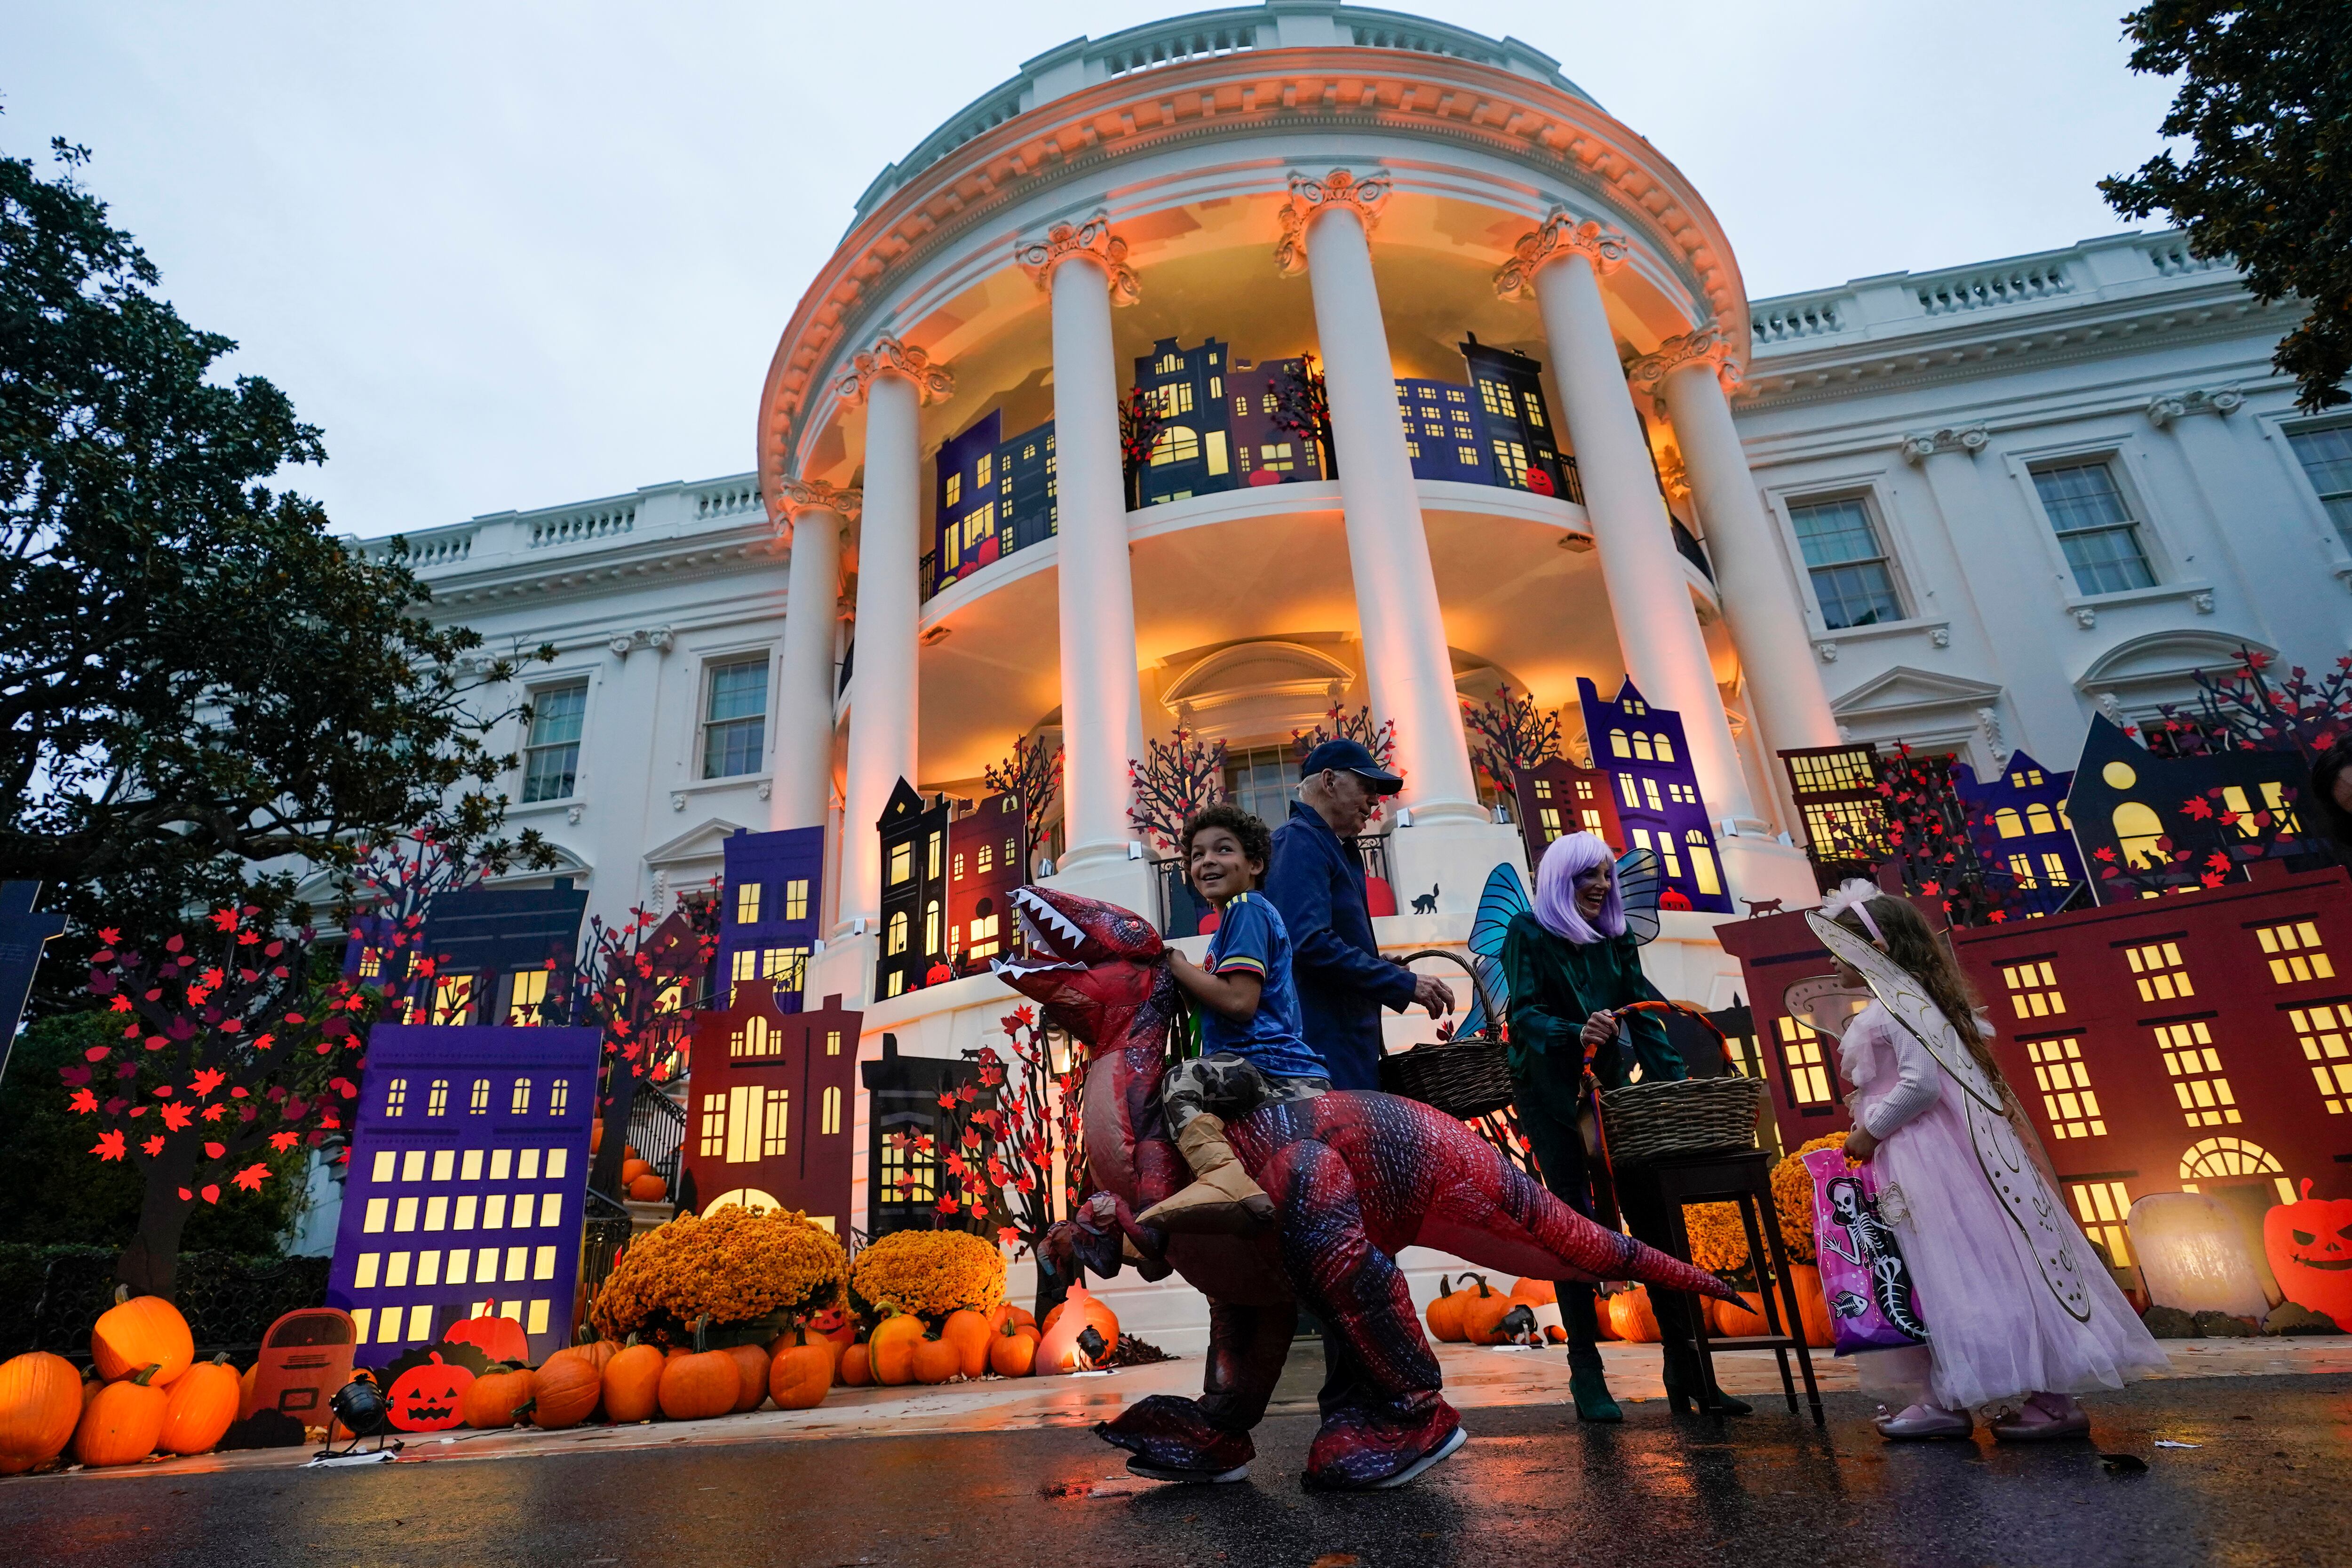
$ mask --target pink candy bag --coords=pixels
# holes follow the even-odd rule
[[[1836,1354],[1896,1348],[1924,1343],[1929,1336],[1916,1301],[1911,1278],[1891,1226],[1881,1217],[1870,1166],[1852,1167],[1840,1149],[1825,1148],[1802,1155],[1802,1163],[1813,1179],[1815,1232],[1819,1274],[1834,1329]]]

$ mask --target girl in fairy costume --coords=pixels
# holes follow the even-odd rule
[[[2075,1394],[2110,1389],[2168,1363],[2074,1224],[2038,1161],[2038,1138],[2001,1077],[1989,1047],[1990,1026],[1975,1010],[1951,954],[1912,904],[1858,879],[1840,887],[1808,921],[1841,963],[1847,984],[1867,984],[1874,1000],[1844,1027],[1837,1055],[1854,1122],[1845,1152],[1871,1163],[1887,1220],[1910,1269],[1928,1337],[1917,1399],[1876,1424],[1889,1440],[1968,1437],[1977,1407],[2003,1406],[1991,1429],[2002,1442],[2086,1436],[2090,1423]]]

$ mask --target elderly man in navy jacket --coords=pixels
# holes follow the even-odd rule
[[[1454,999],[1449,987],[1433,977],[1417,975],[1378,952],[1366,899],[1364,864],[1353,842],[1381,796],[1395,794],[1402,784],[1399,776],[1381,768],[1365,747],[1351,740],[1333,740],[1318,746],[1302,764],[1301,800],[1273,837],[1274,856],[1264,886],[1289,933],[1305,1038],[1324,1056],[1335,1090],[1377,1089],[1381,1009],[1424,1005],[1434,1018],[1451,1011]]]

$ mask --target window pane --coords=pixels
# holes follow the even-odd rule
[[[712,667],[710,674],[709,704],[707,718],[714,722],[759,716],[764,713],[767,660],[763,658]]]
[[[585,681],[538,692],[532,697],[532,716],[526,754],[523,797],[524,803],[565,798],[574,792],[587,687]]]
[[[528,754],[523,795],[524,803],[566,798],[572,795],[575,787],[579,746],[574,743],[531,749]]]
[[[703,777],[718,778],[756,772],[761,765],[764,739],[764,711],[768,661],[763,658],[712,667],[710,673]]]
[[[538,692],[532,699],[533,716],[529,744],[536,746],[576,742],[581,739],[587,686],[583,682]]]
[[[2055,530],[2063,534],[2072,529],[2111,525],[2131,521],[2106,463],[2101,462],[2034,471],[2032,478]]]
[[[2105,461],[2033,471],[2034,482],[2075,576],[2079,592],[2089,595],[2151,586],[2156,579],[2137,538],[2137,529]]]
[[[1817,567],[1880,558],[1883,554],[1864,503],[1856,498],[1791,507],[1790,513],[1807,566]]]
[[[1884,553],[1865,506],[1857,497],[1792,507],[1790,515],[1828,629],[1838,629],[1900,619],[1903,613]]]
[[[1872,625],[1901,618],[1901,612],[1887,568],[1882,561],[1814,570],[1811,574],[1827,628],[1835,629]]]
[[[2127,526],[2074,533],[2064,537],[2061,542],[2075,575],[2079,590],[2085,595],[2110,593],[2153,585],[2153,575],[2137,542],[2136,530]]]
[[[2289,432],[2290,442],[2338,531],[2348,545],[2352,545],[2352,426],[2338,426],[2326,428]]]

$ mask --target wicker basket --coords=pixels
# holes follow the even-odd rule
[[[1491,1031],[1461,1038],[1421,1044],[1402,1052],[1383,1055],[1380,1067],[1381,1088],[1386,1092],[1423,1102],[1450,1116],[1467,1121],[1510,1105],[1514,1096],[1505,1042]],[[1409,955],[1405,963],[1430,957],[1446,958],[1464,968],[1490,1020],[1500,1020],[1501,1009],[1475,968],[1457,954],[1444,950],[1426,950]]]
[[[1757,1119],[1769,1089],[1763,1079],[1727,1077],[1641,1083],[1601,1093],[1601,1116],[1611,1163],[1620,1166],[1669,1158],[1754,1147]]]

